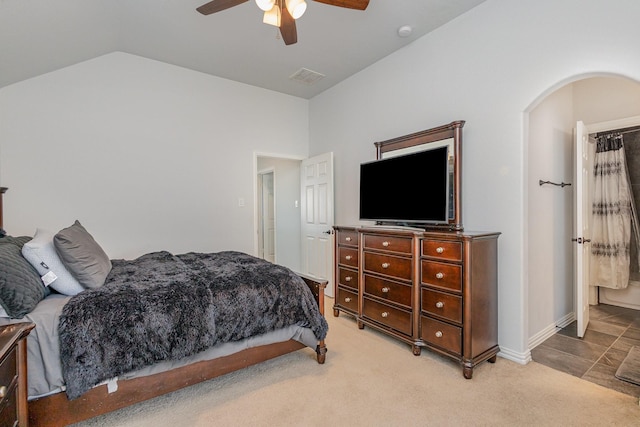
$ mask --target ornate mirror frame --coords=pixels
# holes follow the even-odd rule
[[[450,203],[448,225],[439,225],[435,224],[428,228],[445,228],[452,231],[463,231],[461,202],[462,192],[461,185],[462,145],[462,131],[465,121],[455,121],[448,124],[384,141],[374,143],[376,147],[376,159],[380,159],[398,154],[400,152],[390,153],[397,150],[403,150],[403,152],[412,152],[435,148],[445,145],[450,145],[449,175],[452,182],[449,198]]]

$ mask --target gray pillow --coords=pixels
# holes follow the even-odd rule
[[[0,239],[0,304],[11,318],[21,318],[33,310],[36,306],[48,293],[37,272],[21,254],[22,245],[31,237],[20,237],[14,238],[7,236]]]
[[[55,235],[53,240],[57,253],[65,266],[84,288],[91,289],[98,288],[104,284],[106,278],[112,267],[110,259],[104,251],[77,219],[73,225],[62,230]]]

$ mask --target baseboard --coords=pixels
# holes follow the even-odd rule
[[[567,326],[576,320],[575,312],[571,312],[566,315],[562,318],[560,319],[556,322],[556,326],[559,328],[563,328]]]
[[[551,324],[531,337],[529,338],[528,347],[530,350],[536,347],[549,338],[555,334],[559,329],[555,324]]]
[[[531,353],[532,352],[528,351],[524,353],[515,351],[507,348],[501,347],[498,356],[502,357],[522,365],[525,365],[531,361]]]
[[[555,334],[561,329],[572,323],[575,319],[575,313],[571,312],[555,322],[554,324],[549,325],[545,328],[537,333],[533,336],[529,338],[528,347],[530,350],[536,347],[549,338]]]

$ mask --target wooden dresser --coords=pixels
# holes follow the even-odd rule
[[[26,337],[35,326],[31,323],[19,323],[0,327],[0,426],[28,426],[27,396],[27,358]]]
[[[424,231],[371,227],[348,227],[336,226],[335,253],[336,265],[334,317],[342,311],[356,317],[358,327],[371,326],[411,345],[415,355],[420,355],[423,346],[462,363],[464,377],[471,379],[476,365],[486,360],[494,363],[498,352],[497,317],[497,240],[499,233]]]

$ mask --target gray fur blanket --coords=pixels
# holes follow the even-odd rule
[[[301,278],[288,269],[239,252],[224,252],[208,254],[194,253],[175,255],[165,252],[154,252],[131,261],[114,260],[112,270],[101,288],[85,291],[75,296],[64,306],[59,325],[62,370],[66,385],[68,398],[73,399],[100,382],[163,360],[176,360],[199,352],[219,343],[239,340],[295,324],[311,328],[318,340],[325,338],[328,328],[326,321],[321,315],[311,292]]]

